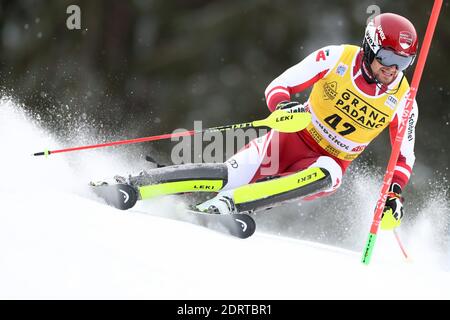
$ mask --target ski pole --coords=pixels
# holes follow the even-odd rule
[[[398,244],[406,260],[407,258],[408,260],[408,254],[407,254],[405,249],[401,241],[400,242],[400,238],[397,231],[394,229],[393,231]]]
[[[418,57],[418,61],[413,76],[409,93],[407,100],[405,109],[400,120],[400,126],[392,146],[392,150],[380,193],[375,210],[373,221],[370,229],[368,238],[363,252],[362,263],[368,265],[370,261],[376,240],[378,229],[381,219],[382,214],[387,197],[387,192],[391,183],[395,167],[400,151],[401,144],[406,130],[408,119],[410,115],[423,71],[437,22],[442,4],[443,0],[435,0],[424,38],[423,44]]]
[[[152,136],[134,139],[124,140],[98,144],[75,147],[57,150],[47,150],[32,154],[35,156],[39,156],[67,152],[106,147],[128,144],[133,144],[137,143],[167,139],[185,136],[190,136],[198,133],[223,131],[235,129],[240,129],[256,127],[267,127],[278,131],[287,133],[296,132],[304,129],[311,121],[311,113],[288,113],[282,110],[276,110],[266,118],[261,120],[256,120],[251,122],[208,128],[200,131],[192,130],[175,133]]]

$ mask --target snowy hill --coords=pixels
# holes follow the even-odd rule
[[[91,179],[93,166],[98,177],[118,169],[99,154],[85,153],[82,161],[74,161],[60,155],[50,159],[30,157],[31,153],[56,144],[10,101],[4,99],[0,105],[0,131],[2,155],[2,176],[5,182],[0,187],[0,299],[368,299],[450,299],[450,273],[428,261],[415,260],[410,264],[403,259],[391,233],[380,233],[371,265],[366,267],[360,263],[361,253],[324,245],[267,234],[259,231],[250,239],[240,240],[187,223],[160,217],[177,211],[177,204],[169,198],[138,205],[139,211],[157,212],[158,216],[130,211],[125,213],[103,205],[85,189],[85,182]]]

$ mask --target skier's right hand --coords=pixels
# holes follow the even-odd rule
[[[276,106],[276,110],[283,110],[289,113],[306,112],[308,112],[307,111],[303,104],[298,103],[300,102],[294,101],[282,101]]]
[[[404,213],[403,208],[403,203],[404,199],[401,195],[402,189],[397,183],[393,183],[390,187],[387,197],[386,203],[383,212],[381,220],[380,228],[383,230],[391,230],[399,226]]]

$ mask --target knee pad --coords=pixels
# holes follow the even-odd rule
[[[334,191],[342,184],[342,180],[343,172],[341,167],[335,160],[330,157],[326,156],[321,156],[309,167],[319,167],[324,169],[327,170],[330,176],[331,182],[331,186],[327,189],[323,191],[325,192],[330,192]]]

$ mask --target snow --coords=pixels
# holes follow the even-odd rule
[[[415,248],[412,262],[404,259],[391,233],[380,232],[370,266],[360,264],[361,252],[306,241],[268,234],[258,231],[249,239],[241,240],[188,223],[162,217],[179,209],[175,200],[170,197],[138,205],[138,211],[158,212],[158,216],[131,211],[123,212],[106,206],[98,201],[85,187],[93,174],[100,176],[126,167],[126,162],[114,164],[101,154],[90,150],[75,160],[72,156],[57,155],[37,158],[30,155],[47,147],[56,147],[57,143],[24,114],[18,105],[4,98],[0,103],[0,141],[3,154],[1,162],[3,182],[0,187],[0,299],[450,299],[450,274],[443,268],[435,264],[432,251],[425,242],[422,248]],[[417,226],[417,232],[426,238],[432,231],[430,225],[424,222]]]

